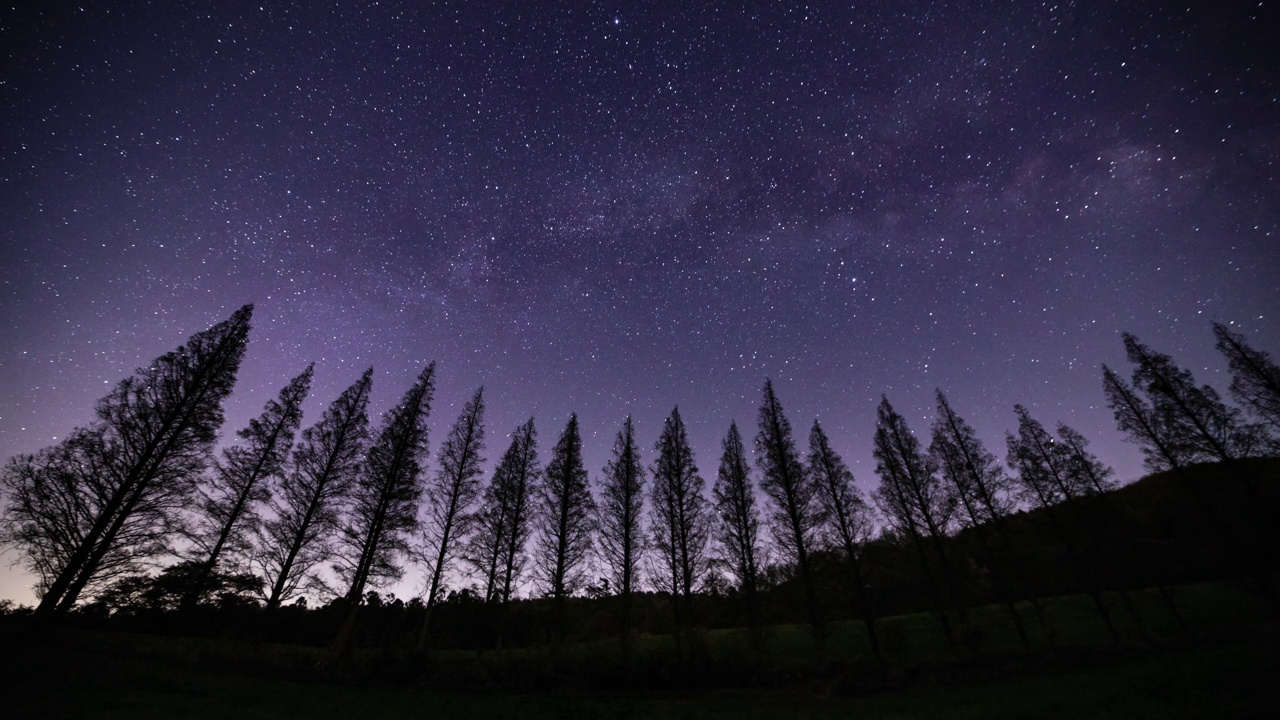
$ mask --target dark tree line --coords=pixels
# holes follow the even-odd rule
[[[1019,405],[1004,467],[940,390],[926,446],[886,397],[877,408],[873,444],[879,482],[870,504],[820,422],[813,421],[804,457],[771,381],[764,384],[752,461],[735,422],[730,424],[709,496],[678,408],[663,423],[647,470],[632,419],[625,419],[595,492],[584,462],[577,415],[570,416],[543,468],[532,419],[518,427],[486,483],[483,388],[466,403],[429,468],[427,423],[434,398],[435,364],[427,364],[375,433],[369,427],[370,368],[326,408],[317,422],[298,433],[314,370],[310,365],[286,385],[219,455],[213,447],[246,345],[252,308],[247,306],[126,378],[96,405],[95,420],[54,446],[9,460],[0,476],[5,505],[3,540],[39,578],[41,619],[63,615],[84,598],[184,612],[216,602],[261,602],[270,613],[309,596],[340,599],[348,611],[337,644],[345,648],[356,631],[357,610],[416,564],[424,570],[417,646],[433,643],[433,612],[444,604],[455,614],[470,599],[484,609],[485,642],[501,647],[510,630],[512,600],[525,587],[548,600],[547,637],[558,644],[568,633],[568,601],[577,595],[616,596],[610,621],[625,656],[650,591],[666,598],[677,646],[711,606],[738,603],[743,624],[756,630],[767,621],[763,596],[781,587],[794,587],[817,643],[825,641],[829,616],[850,615],[864,627],[871,659],[883,663],[880,620],[899,606],[883,573],[885,553],[912,557],[925,604],[956,651],[978,651],[968,634],[969,610],[980,602],[999,604],[1024,647],[1032,646],[1033,629],[1051,640],[1033,564],[1017,535],[1023,509],[1036,509],[1053,530],[1054,545],[1114,640],[1121,638],[1116,607],[1144,633],[1142,616],[1118,576],[1155,590],[1171,616],[1187,629],[1173,593],[1162,579],[1175,573],[1143,543],[1129,517],[1112,502],[1115,474],[1091,453],[1082,434],[1060,423],[1054,435]],[[1131,380],[1103,366],[1103,390],[1121,431],[1141,448],[1151,470],[1174,473],[1197,502],[1224,564],[1252,577],[1271,603],[1274,540],[1249,534],[1191,478],[1194,466],[1208,462],[1234,468],[1231,481],[1260,518],[1275,496],[1252,460],[1280,450],[1280,368],[1239,334],[1215,324],[1216,345],[1227,359],[1236,408],[1167,357],[1125,334]],[[1088,534],[1102,516],[1127,548],[1122,561],[1098,551]]]

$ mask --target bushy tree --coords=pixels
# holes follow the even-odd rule
[[[109,575],[131,570],[164,548],[177,527],[177,514],[190,503],[195,481],[205,469],[223,419],[222,401],[231,393],[245,349],[253,307],[246,304],[225,321],[192,336],[182,347],[161,356],[123,381],[96,404],[94,421],[89,427],[73,431],[59,447],[31,456],[20,456],[7,464],[0,480],[6,499],[5,541],[15,545],[24,563],[41,576],[42,597],[35,614],[44,618],[70,610],[84,591],[97,586]]]

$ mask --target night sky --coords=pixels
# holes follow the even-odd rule
[[[1130,330],[1225,392],[1229,379],[1214,349],[1210,321],[1230,322],[1258,348],[1280,353],[1280,62],[1276,3],[955,2],[761,3],[404,3],[166,2],[0,9],[0,458],[43,448],[90,419],[93,402],[125,375],[250,301],[257,305],[250,345],[223,434],[229,436],[311,360],[318,364],[306,425],[370,364],[375,368],[373,411],[389,409],[426,361],[439,361],[432,450],[478,384],[486,386],[489,468],[519,421],[536,418],[543,462],[571,411],[578,412],[594,483],[625,415],[632,414],[649,463],[662,420],[678,403],[703,475],[711,482],[730,419],[752,438],[764,378],[771,377],[802,446],[817,416],[867,491],[877,484],[870,450],[875,407],[883,392],[925,437],[938,387],[1000,457],[1019,402],[1050,427],[1061,419],[1081,430],[1124,482],[1142,475],[1141,455],[1118,434],[1101,392],[1100,363],[1127,370],[1119,333]],[[0,570],[0,596],[32,603],[26,576]]]

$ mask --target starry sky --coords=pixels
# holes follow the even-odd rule
[[[180,2],[30,3],[0,7],[0,458],[40,449],[91,418],[92,403],[122,377],[248,302],[257,303],[253,333],[223,434],[229,436],[311,360],[318,364],[305,425],[367,366],[375,367],[374,414],[396,402],[425,361],[439,361],[433,448],[477,385],[487,387],[490,468],[518,422],[535,416],[544,460],[571,411],[581,416],[586,460],[596,482],[622,420],[630,413],[646,450],[678,403],[703,474],[711,482],[730,419],[752,438],[764,378],[771,377],[802,445],[816,416],[867,491],[877,483],[870,448],[876,402],[885,393],[924,437],[939,387],[1000,457],[1017,402],[1049,426],[1062,419],[1082,431],[1125,482],[1143,474],[1140,453],[1122,440],[1102,399],[1100,363],[1126,369],[1119,334],[1127,329],[1225,391],[1229,377],[1213,348],[1210,321],[1232,323],[1257,347],[1280,353],[1280,66],[1277,3],[1115,3],[1103,0],[930,2]],[[0,596],[30,602],[29,577],[0,569]]]

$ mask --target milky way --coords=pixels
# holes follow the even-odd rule
[[[517,423],[535,417],[544,459],[571,411],[578,412],[594,478],[628,413],[648,449],[673,406],[680,405],[703,475],[712,477],[730,419],[752,436],[763,381],[770,376],[800,438],[817,416],[865,489],[876,483],[870,449],[875,405],[884,393],[925,435],[939,387],[998,455],[1018,402],[1049,426],[1061,420],[1080,429],[1126,482],[1142,474],[1140,454],[1120,437],[1101,394],[1100,363],[1126,368],[1119,334],[1127,329],[1225,391],[1225,363],[1214,353],[1210,321],[1230,322],[1258,348],[1280,352],[1280,188],[1280,81],[1275,4],[1058,2],[894,2],[866,3],[548,3],[241,3],[129,2],[0,12],[3,24],[0,240],[0,457],[42,448],[91,417],[92,402],[123,376],[249,301],[258,305],[249,351],[228,410],[227,436],[310,361],[318,363],[307,423],[367,366],[375,367],[374,410],[388,409],[425,361],[438,360],[440,382],[431,425],[437,443],[476,386],[487,387],[490,465]],[[32,600],[20,572],[0,572],[0,597]]]

